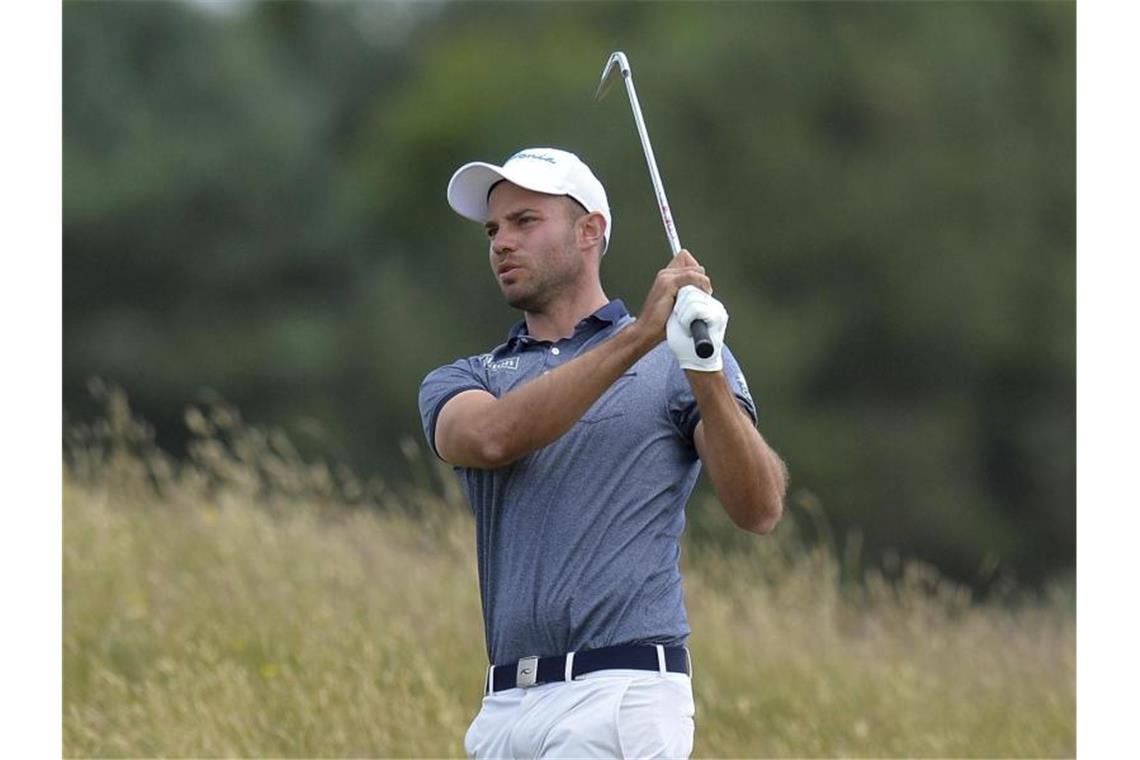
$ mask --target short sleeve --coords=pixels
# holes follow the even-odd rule
[[[674,369],[670,374],[668,389],[668,412],[673,423],[686,440],[692,441],[696,426],[700,419],[700,413],[690,385],[684,372],[679,365],[674,364]],[[738,403],[755,424],[758,420],[758,412],[754,401],[749,391],[746,379],[738,363],[726,344],[722,349],[723,372]]]
[[[419,409],[424,433],[433,452],[439,457],[435,444],[435,431],[439,414],[446,402],[459,393],[468,390],[478,389],[490,391],[482,367],[482,356],[465,359],[461,359],[436,369],[429,373],[422,382],[419,391]]]

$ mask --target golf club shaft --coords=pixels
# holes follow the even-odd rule
[[[628,70],[622,72],[639,136],[641,141],[666,234],[674,257],[682,249],[659,172],[632,78],[632,71]],[[709,334],[707,325],[703,320],[697,319],[690,324],[690,330],[697,355],[703,359],[712,355],[714,347]]]
[[[669,206],[654,154],[632,78],[632,72],[622,73],[631,105],[637,129],[647,163],[663,223],[673,256],[682,249]]]

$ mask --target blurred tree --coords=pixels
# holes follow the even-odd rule
[[[246,14],[216,17],[182,5],[161,3],[65,5],[64,122],[65,387],[71,404],[78,407],[84,378],[95,373],[123,381],[145,414],[158,420],[169,441],[181,408],[208,387],[256,417],[318,419],[332,430],[326,441],[344,437],[353,419],[328,397],[358,382],[348,357],[357,310],[368,296],[354,285],[376,262],[356,219],[345,212],[339,175],[359,124],[358,110],[400,75],[397,40],[387,38],[373,8],[349,16],[342,10],[299,3],[257,5]]]
[[[997,566],[1032,581],[1072,569],[1075,556],[1075,8],[1073,3],[906,4],[799,3],[290,3],[241,4],[225,15],[176,4],[66,4],[64,30],[64,406],[83,416],[83,380],[94,373],[121,381],[174,445],[179,410],[209,387],[253,418],[289,426],[322,455],[395,476],[404,470],[399,440],[419,437],[415,388],[432,366],[494,346],[517,316],[501,302],[488,270],[481,230],[449,211],[442,195],[450,172],[469,159],[499,160],[527,144],[565,145],[584,156],[607,186],[615,218],[612,249],[602,267],[607,290],[635,310],[668,252],[625,97],[592,103],[593,85],[610,50],[627,51],[683,242],[707,265],[732,316],[729,338],[761,406],[763,429],[790,464],[795,489],[820,500],[840,532],[861,525],[870,558],[891,547],[922,557],[967,580],[983,584]]]

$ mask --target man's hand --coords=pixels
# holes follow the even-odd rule
[[[649,345],[655,345],[666,338],[666,325],[673,311],[678,293],[682,287],[689,285],[711,294],[712,288],[710,279],[705,275],[704,270],[688,250],[681,249],[667,267],[659,271],[633,328],[643,333]]]
[[[673,309],[667,323],[667,336],[668,342],[682,369],[706,372],[718,372],[723,366],[721,355],[728,315],[723,305],[709,294],[692,286],[685,286],[680,289]],[[714,348],[713,353],[707,358],[700,358],[696,353],[690,326],[695,319],[701,319],[707,324],[710,338]]]

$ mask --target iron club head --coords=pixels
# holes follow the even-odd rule
[[[595,94],[595,101],[601,100],[606,95],[616,78],[615,72],[620,72],[621,78],[629,77],[631,73],[628,61],[624,53],[620,51],[615,51],[610,56],[602,73],[598,87]]]

